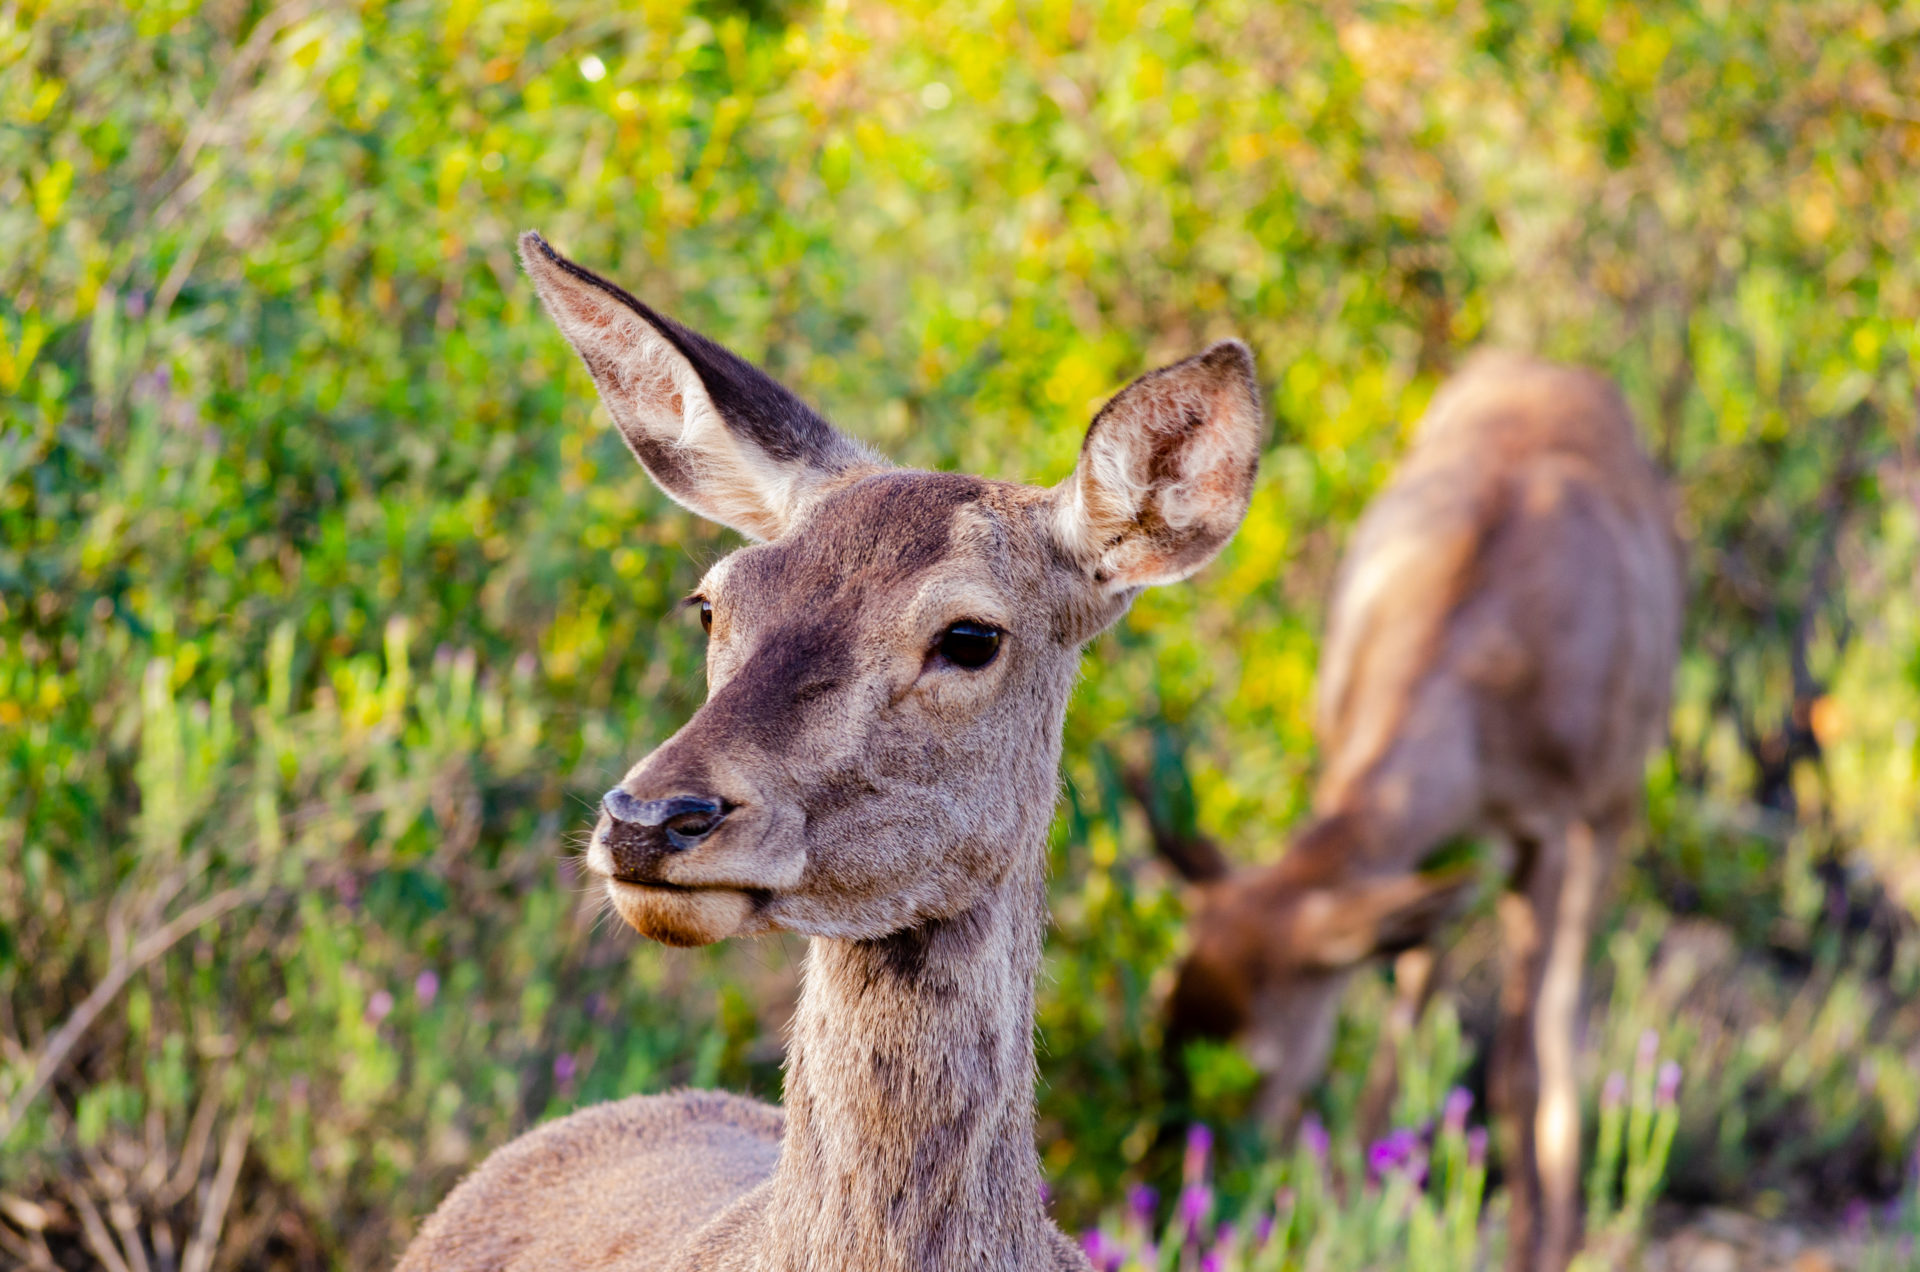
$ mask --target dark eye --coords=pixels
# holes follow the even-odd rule
[[[991,663],[997,654],[1002,636],[1000,630],[978,623],[963,621],[954,624],[941,633],[936,648],[939,655],[951,663],[969,670],[982,668]]]
[[[713,618],[713,611],[711,603],[703,598],[698,598],[697,602],[701,626],[705,632],[711,634]]]

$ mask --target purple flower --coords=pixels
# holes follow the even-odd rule
[[[1447,1133],[1457,1135],[1464,1131],[1467,1118],[1475,1102],[1470,1091],[1460,1087],[1454,1087],[1449,1091],[1443,1106],[1442,1121]]]
[[[570,1087],[577,1070],[577,1061],[571,1052],[561,1052],[556,1055],[553,1062],[553,1072],[556,1083],[563,1088]]]
[[[1330,1150],[1330,1137],[1323,1123],[1316,1114],[1309,1113],[1303,1118],[1300,1128],[1300,1139],[1315,1160],[1321,1162],[1325,1162]]]
[[[431,1006],[437,996],[440,984],[437,974],[429,969],[419,973],[414,982],[414,991],[417,999],[423,1007]]]
[[[1222,1255],[1216,1250],[1207,1252],[1203,1257],[1201,1263],[1201,1272],[1222,1272],[1223,1264]]]
[[[1467,1133],[1467,1147],[1468,1163],[1470,1167],[1478,1168],[1484,1164],[1487,1152],[1488,1136],[1485,1127],[1475,1127]]]
[[[1398,1157],[1391,1137],[1376,1142],[1369,1147],[1366,1160],[1369,1175],[1376,1177],[1382,1176],[1395,1167],[1398,1163]]]
[[[1183,1164],[1183,1181],[1189,1184],[1198,1183],[1206,1177],[1208,1163],[1213,1144],[1213,1133],[1206,1124],[1196,1123],[1189,1127]]]
[[[1614,1070],[1605,1080],[1601,1096],[1602,1110],[1611,1111],[1617,1110],[1625,1104],[1627,1095],[1627,1080],[1624,1074]]]
[[[1182,1225],[1189,1240],[1197,1239],[1212,1209],[1213,1201],[1212,1190],[1202,1182],[1187,1185],[1181,1192],[1178,1209]]]
[[[1402,1128],[1391,1132],[1387,1137],[1374,1143],[1368,1150],[1367,1161],[1369,1174],[1376,1178],[1381,1178],[1411,1163],[1419,1146],[1417,1136],[1410,1130]]]
[[[1271,1240],[1277,1224],[1276,1218],[1272,1212],[1261,1215],[1255,1226],[1253,1242],[1255,1249],[1263,1249]]]
[[[378,989],[370,996],[365,1011],[365,1016],[368,1022],[376,1026],[381,1023],[392,1010],[394,1005],[393,995],[385,989]]]
[[[1130,1217],[1144,1225],[1151,1226],[1157,1204],[1157,1192],[1153,1187],[1143,1184],[1134,1184],[1126,1192],[1126,1208]]]
[[[1656,1106],[1662,1108],[1672,1107],[1676,1101],[1682,1077],[1682,1068],[1676,1061],[1668,1060],[1660,1066],[1656,1079],[1655,1100]]]
[[[1083,1234],[1081,1246],[1088,1260],[1098,1272],[1118,1272],[1126,1260],[1127,1250],[1124,1245],[1109,1238],[1096,1228]]]

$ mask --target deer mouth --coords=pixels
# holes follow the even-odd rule
[[[616,913],[639,934],[673,946],[688,947],[705,945],[745,933],[756,926],[755,919],[765,900],[753,890],[714,885],[685,885],[651,882],[634,882],[610,876],[606,880],[607,895]]]

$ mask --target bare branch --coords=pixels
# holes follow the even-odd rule
[[[171,1205],[187,1195],[198,1180],[215,1119],[219,1110],[219,1082],[217,1078],[208,1084],[191,1119],[179,1162],[173,1176],[156,1195],[162,1205]]]
[[[230,1123],[224,1141],[216,1174],[201,1211],[198,1230],[186,1246],[180,1272],[210,1272],[218,1246],[225,1219],[245,1156],[253,1120],[253,1104],[250,1096],[243,1100],[243,1106]]]
[[[76,1183],[66,1191],[80,1218],[83,1240],[94,1257],[110,1272],[132,1272],[113,1240],[97,1208],[82,1185]]]
[[[21,1266],[37,1270],[57,1268],[44,1238],[37,1229],[29,1229],[26,1237],[17,1236],[9,1227],[0,1224],[0,1253],[4,1253],[17,1260]]]
[[[120,1239],[121,1247],[129,1262],[132,1272],[152,1272],[138,1226],[138,1217],[132,1206],[122,1196],[111,1201],[107,1208],[107,1218]]]
[[[197,928],[214,921],[245,902],[261,900],[272,890],[269,883],[262,879],[229,888],[200,901],[163,926],[145,936],[112,963],[106,976],[47,1040],[31,1077],[11,1098],[0,1121],[0,1142],[4,1142],[28,1107],[52,1079],[86,1030],[139,970]],[[321,801],[285,816],[284,825],[293,831],[330,816],[365,816],[408,798],[423,783],[410,780],[386,791],[371,792],[341,804]]]
[[[113,962],[105,976],[47,1042],[31,1076],[8,1103],[0,1128],[0,1141],[5,1141],[25,1111],[52,1079],[85,1032],[136,972],[194,930],[218,919],[249,900],[257,900],[268,890],[264,881],[228,888],[201,901],[142,939]]]

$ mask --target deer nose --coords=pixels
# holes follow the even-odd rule
[[[615,786],[601,798],[601,805],[616,827],[638,833],[640,839],[662,838],[665,851],[686,851],[714,832],[732,811],[726,803],[700,795],[669,795],[664,799],[641,799]]]

